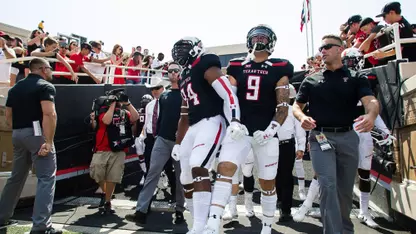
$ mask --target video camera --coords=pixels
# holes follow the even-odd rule
[[[120,89],[116,89],[108,91],[107,91],[105,96],[101,96],[96,99],[94,99],[92,107],[92,111],[96,113],[96,117],[100,112],[101,111],[107,111],[109,106],[114,102],[128,102],[129,100],[128,96],[123,92],[126,91],[122,88],[118,88]]]

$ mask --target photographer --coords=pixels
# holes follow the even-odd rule
[[[126,152],[130,146],[134,143],[131,126],[138,120],[139,114],[132,104],[128,101],[128,96],[118,90],[114,90],[109,93],[108,98],[100,109],[95,119],[97,126],[95,145],[95,152],[92,159],[90,167],[90,175],[100,186],[105,195],[104,214],[110,214],[115,212],[111,207],[111,198],[113,194],[116,183],[121,183],[123,175]]]
[[[39,48],[35,50],[31,53],[31,56],[39,57],[54,58],[58,59],[72,75],[71,80],[75,82],[79,79],[78,78],[75,74],[74,71],[70,65],[59,53],[58,42],[54,39],[47,37],[44,41],[44,48]],[[51,62],[50,64],[52,68],[55,68],[55,62]]]

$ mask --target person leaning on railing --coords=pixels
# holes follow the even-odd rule
[[[140,52],[136,51],[133,53],[132,53],[127,63],[129,67],[142,68],[142,62],[143,56]],[[133,69],[129,68],[127,71],[127,75],[130,76],[137,76],[137,78],[128,78],[126,81],[127,84],[136,84],[140,83],[140,77],[139,79],[140,71],[139,69]]]
[[[392,2],[385,5],[382,9],[381,13],[375,17],[383,17],[383,20],[387,23],[393,25],[394,23],[398,23],[400,28],[399,29],[401,39],[406,38],[413,38],[413,30],[411,26],[407,20],[401,15],[401,4],[398,2]],[[411,62],[416,61],[416,43],[406,44],[402,45],[402,57],[407,59]],[[389,58],[389,60],[394,60],[396,53],[395,49],[392,49],[386,52],[380,51],[373,54],[373,57],[377,59]],[[390,36],[394,39],[394,34],[392,29]]]
[[[3,32],[0,31],[0,60],[7,59],[16,58],[15,52],[13,49],[9,48],[11,37]],[[4,63],[0,64],[0,86],[9,86],[9,81],[11,68],[11,64],[9,63]]]
[[[97,64],[87,64],[85,65],[92,73],[98,75],[96,76],[100,81],[101,79],[101,83],[106,83],[106,82],[104,74],[106,69],[105,64],[110,61],[111,57],[107,56],[106,54],[102,52],[102,44],[98,41],[91,41],[92,51],[90,55],[90,61],[93,63],[99,63]]]
[[[70,80],[71,80],[75,83],[78,79],[69,63],[65,60],[59,52],[58,43],[55,39],[48,37],[44,40],[44,48],[39,48],[32,52],[31,56],[39,57],[54,58],[58,59],[65,67],[67,71],[71,73],[71,77]],[[55,62],[51,62],[51,66],[54,70],[56,67]],[[61,78],[58,79],[61,80]]]
[[[87,76],[80,76],[78,82],[78,84],[97,84],[101,83],[101,80],[94,76],[89,69],[85,67],[84,62],[89,62],[89,58],[87,57],[90,53],[92,49],[91,45],[87,43],[82,43],[81,46],[81,51],[78,53],[71,55],[70,60],[74,61],[74,63],[71,63],[72,69],[76,72],[82,72],[87,74]]]

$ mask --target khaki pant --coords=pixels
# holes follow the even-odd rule
[[[97,151],[93,156],[90,166],[90,177],[98,183],[103,182],[103,181],[117,183],[121,183],[124,172],[124,166],[126,153],[122,151],[120,152],[109,152]]]

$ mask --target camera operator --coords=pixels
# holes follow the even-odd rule
[[[128,96],[121,92],[111,92],[105,104],[101,107],[98,115],[95,120],[98,125],[96,135],[95,152],[92,159],[90,167],[90,175],[100,186],[105,195],[104,214],[110,214],[115,212],[111,207],[111,198],[113,194],[116,182],[120,184],[123,176],[124,168],[125,158],[128,147],[134,143],[131,126],[138,120],[139,114],[132,104],[128,101]]]

